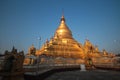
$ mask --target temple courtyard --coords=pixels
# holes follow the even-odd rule
[[[95,70],[85,71],[75,70],[73,71],[59,71],[53,72],[55,71],[51,72],[48,72],[44,74],[37,76],[23,76],[25,77],[20,79],[22,80],[120,80],[120,72],[118,71],[113,71],[99,70]],[[0,77],[0,80],[2,80],[2,77]],[[14,80],[16,80],[15,78]]]
[[[32,76],[28,76],[24,79],[27,80],[120,80],[120,72],[118,71],[104,70],[89,70],[85,71],[75,70],[68,70],[70,71],[64,70],[57,70],[55,71],[51,71],[46,73],[39,76],[34,77]]]

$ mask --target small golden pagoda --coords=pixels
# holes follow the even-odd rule
[[[70,29],[68,27],[65,22],[65,19],[63,15],[62,15],[59,27],[57,28],[54,34],[54,35],[49,41],[47,40],[40,50],[38,50],[36,51],[36,55],[39,55],[44,54],[50,56],[54,56],[58,57],[57,56],[61,57],[74,58],[80,58],[84,59],[90,50],[91,50],[95,51],[95,47],[87,40],[86,41],[83,47],[82,44],[78,42],[72,37],[72,33]],[[98,48],[97,50],[99,51]]]
[[[36,51],[36,49],[33,44],[32,45],[28,50],[28,54],[31,55],[35,55]]]
[[[101,53],[98,48],[98,47],[93,45],[87,38],[84,44],[84,53],[85,53],[87,58],[97,57],[101,57]]]

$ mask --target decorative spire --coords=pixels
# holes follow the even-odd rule
[[[62,8],[62,14],[61,21],[64,21],[65,22],[64,14],[64,10]]]
[[[65,22],[64,14],[63,16],[62,14],[61,21],[64,21]]]

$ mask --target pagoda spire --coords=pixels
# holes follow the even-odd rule
[[[64,14],[63,16],[62,14],[61,21],[64,21],[65,22]]]
[[[64,12],[62,8],[62,14],[61,21],[64,21],[65,23]]]

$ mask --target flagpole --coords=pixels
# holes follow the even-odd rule
[[[37,55],[37,75],[39,75],[39,64],[40,60],[39,59],[39,55]],[[41,37],[39,37],[38,40],[39,40],[38,49],[40,49],[41,43]]]
[[[38,45],[38,49],[40,49],[41,43],[41,37],[38,38],[39,42]]]

